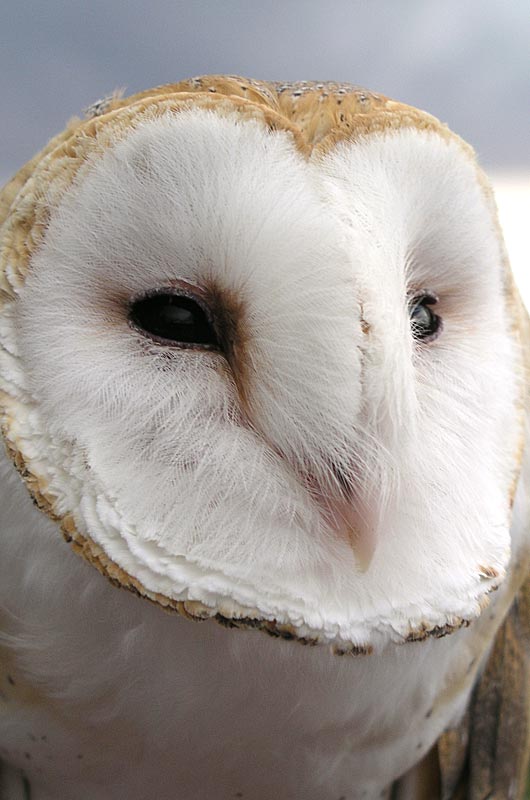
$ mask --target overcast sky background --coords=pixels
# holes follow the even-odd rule
[[[0,186],[73,116],[82,114],[82,109],[121,86],[129,93],[198,74],[225,73],[281,80],[306,79],[350,81],[427,110],[442,119],[476,148],[480,159],[500,187],[501,215],[514,259],[526,270],[530,255],[530,0],[272,0],[0,0],[0,95],[3,108],[0,117]],[[530,278],[527,293],[530,303]]]
[[[2,100],[0,179],[6,179],[72,117],[96,99],[124,86],[128,93],[202,73],[232,73],[271,79],[349,80],[432,112],[473,144],[485,166],[498,170],[530,169],[530,0],[281,0],[19,0],[0,2],[0,92]]]

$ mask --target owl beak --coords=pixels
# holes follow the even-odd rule
[[[363,573],[369,569],[374,556],[377,544],[376,526],[367,513],[362,513],[352,502],[352,498],[336,498],[328,497],[325,502],[326,506],[324,512],[327,523],[341,538],[349,543],[354,553],[358,566]]]
[[[337,535],[340,540],[347,542],[353,551],[356,561],[361,572],[366,572],[369,568],[373,559],[377,545],[377,526],[375,518],[368,508],[354,498],[351,491],[336,492],[328,491],[316,487],[313,482],[311,489],[311,494],[318,507],[325,524]]]

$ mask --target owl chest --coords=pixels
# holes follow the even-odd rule
[[[377,656],[337,657],[322,647],[313,648],[271,639],[256,631],[225,630],[212,623],[197,624],[148,608],[127,630],[114,625],[105,633],[102,624],[78,617],[77,623],[87,636],[71,650],[73,631],[65,630],[56,638],[53,669],[40,652],[29,666],[47,688],[27,687],[22,673],[14,673],[13,700],[20,704],[13,720],[16,735],[3,740],[36,787],[51,786],[49,797],[95,800],[125,796],[133,800],[154,796],[163,800],[246,798],[253,800],[270,800],[271,796],[309,800],[379,797],[388,785],[423,756],[467,698],[467,684],[453,680],[470,651],[464,637],[460,643],[451,640],[391,648]],[[139,607],[136,599],[110,590],[117,616]]]
[[[3,503],[3,558],[0,562],[0,600],[9,613],[1,622],[6,633],[1,650],[0,759],[31,782],[32,800],[147,800],[230,800],[238,796],[246,800],[331,800],[379,797],[389,784],[420,759],[467,700],[485,637],[478,623],[443,639],[390,647],[368,656],[335,656],[324,646],[311,647],[267,637],[263,632],[225,629],[210,621],[198,623],[170,615],[123,590],[118,590],[65,546],[53,525],[21,495],[19,503]],[[5,482],[15,500],[21,486]]]

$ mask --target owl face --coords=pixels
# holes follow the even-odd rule
[[[256,114],[188,103],[119,125],[120,110],[66,187],[48,191],[49,220],[14,298],[3,307],[4,370],[19,449],[65,527],[107,572],[161,603],[298,637],[365,649],[459,626],[479,613],[486,594],[500,581],[509,556],[509,505],[517,463],[519,386],[516,377],[519,356],[510,321],[501,247],[488,195],[462,142],[444,132],[402,123],[305,151],[288,125],[272,127]]]

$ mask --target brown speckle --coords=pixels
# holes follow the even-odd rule
[[[362,655],[371,655],[373,652],[373,647],[370,645],[360,645],[346,644],[344,645],[332,645],[331,649],[333,654],[338,656],[351,655],[355,656]]]
[[[448,623],[444,625],[431,627],[430,629],[424,622],[419,628],[410,630],[408,634],[405,638],[405,642],[414,642],[423,641],[429,637],[438,638],[442,638],[463,627],[469,627],[470,621],[466,619],[458,618],[452,624]]]
[[[478,569],[480,577],[484,579],[490,579],[499,577],[499,572],[494,568],[490,566],[485,566],[479,565]]]
[[[7,680],[10,685],[15,686],[15,681],[12,676],[8,674],[7,676]]]
[[[371,328],[370,324],[365,320],[366,319],[361,318],[361,330],[364,335],[366,335],[370,332]]]
[[[229,372],[236,385],[242,406],[246,414],[249,415],[249,379],[248,360],[246,356],[246,349],[249,336],[248,324],[246,318],[244,300],[237,294],[212,282],[204,288],[205,300],[212,311],[214,319],[214,327],[221,343],[221,347],[230,366]]]

